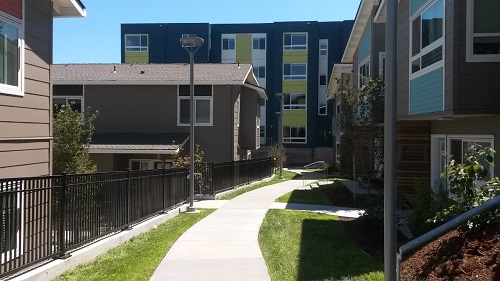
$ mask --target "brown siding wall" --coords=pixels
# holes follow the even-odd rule
[[[257,108],[258,106],[258,96],[256,92],[247,88],[242,89],[241,101],[240,132],[239,142],[242,149],[255,150],[257,149],[256,134],[257,129],[256,127],[256,123],[258,116]]]
[[[25,93],[23,97],[0,94],[0,178],[45,175],[50,174],[51,170],[51,115],[50,65],[52,61],[52,2],[48,0],[40,0],[38,1],[26,1],[25,15]],[[14,10],[21,1],[1,1],[0,10],[5,10],[7,6]]]
[[[177,86],[85,86],[84,102],[86,107],[90,106],[93,110],[97,110],[99,115],[95,123],[96,133],[182,133],[189,134],[189,126],[177,126]],[[231,145],[234,140],[229,132],[232,128],[231,121],[232,114],[230,109],[234,106],[235,98],[230,93],[235,90],[228,86],[214,86],[213,95],[213,126],[195,126],[195,141],[205,153],[205,160],[209,162],[219,162],[232,160],[232,150]],[[189,146],[189,142],[184,148],[187,153]]]
[[[0,11],[2,11],[11,15],[17,18],[22,19],[22,6],[23,0],[2,0],[0,3]]]

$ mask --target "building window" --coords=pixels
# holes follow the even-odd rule
[[[266,48],[266,38],[253,38],[253,49],[256,50],[265,50]]]
[[[319,102],[318,107],[318,115],[327,115],[327,106],[326,102]]]
[[[379,52],[379,74],[380,78],[384,83],[385,79],[385,69],[386,61],[385,52]]]
[[[182,34],[182,38],[191,37],[196,37],[196,34]]]
[[[283,142],[286,143],[306,143],[306,127],[294,126],[284,126],[283,129]]]
[[[284,36],[284,50],[307,50],[307,33],[285,33]]]
[[[328,44],[321,43],[319,47],[319,55],[324,56],[328,54]]]
[[[497,0],[468,0],[467,5],[467,61],[492,62],[500,62],[500,17],[498,16],[500,13],[500,2]]]
[[[194,125],[199,126],[212,126],[213,114],[213,103],[212,86],[204,85],[195,85],[194,98],[195,116]],[[178,104],[178,126],[185,126],[190,124],[190,89],[188,85],[179,85]]]
[[[265,133],[265,126],[262,126],[262,124],[259,128],[260,139],[261,138],[265,138],[266,134]]]
[[[341,104],[340,99],[336,104],[336,115],[340,115],[341,113]]]
[[[125,35],[125,51],[128,52],[147,52],[148,50],[148,35],[146,34],[129,34]]]
[[[358,78],[358,89],[362,89],[364,87],[365,81],[366,78],[370,77],[370,60],[368,59],[366,60],[360,64],[359,69]]]
[[[289,64],[284,64],[283,75],[283,80],[306,80],[307,78],[307,65],[304,63],[293,63]]]
[[[307,105],[306,100],[306,94],[302,93],[292,93],[284,95],[283,104],[283,109],[291,110],[306,109]]]
[[[444,13],[443,0],[438,0],[434,2],[420,13],[413,16],[411,24],[411,57],[410,61],[411,65],[411,74],[419,72],[420,75],[434,69],[428,69],[428,71],[422,72],[420,71],[438,62],[442,62],[443,54],[443,49]]]
[[[81,97],[66,97],[58,96],[53,98],[54,112],[55,114],[59,111],[61,107],[67,104],[69,104],[72,109],[81,113],[83,113],[83,108],[84,110],[83,103],[83,98]]]
[[[223,38],[222,41],[223,46],[223,50],[234,50],[235,48],[235,39],[231,38]]]
[[[265,78],[266,76],[266,67],[264,66],[256,66],[254,67],[253,68],[254,73],[256,77],[257,78]]]
[[[322,73],[319,77],[319,85],[322,86],[326,86],[327,82],[326,83],[327,79],[327,75],[323,74]]]
[[[0,11],[0,93],[24,96],[23,87],[24,81],[23,77],[24,65],[24,46],[22,21],[8,16],[4,13]]]

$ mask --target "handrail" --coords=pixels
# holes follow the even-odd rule
[[[452,230],[458,226],[464,223],[473,217],[494,208],[500,208],[500,196],[498,196],[489,200],[481,205],[470,210],[466,212],[438,227],[426,233],[403,245],[399,247],[399,252],[397,258],[397,265],[398,281],[400,271],[399,267],[401,261],[405,259],[407,254],[412,251],[423,246],[431,241],[435,240],[439,236]]]

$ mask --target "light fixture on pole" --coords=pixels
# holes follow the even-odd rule
[[[195,152],[194,137],[194,123],[195,119],[194,102],[194,56],[200,47],[204,42],[203,38],[195,37],[184,37],[180,38],[181,47],[184,47],[189,54],[190,60],[190,132],[189,136],[190,140],[190,158],[189,181],[190,187],[189,206],[187,209],[187,213],[194,213],[198,212],[194,206],[194,156]]]
[[[278,115],[278,130],[279,150],[279,156],[280,170],[279,179],[283,179],[282,171],[283,169],[283,161],[282,157],[283,151],[283,128],[282,124],[283,108],[283,100],[285,97],[286,93],[276,93],[276,95],[280,101],[280,111],[275,113]]]

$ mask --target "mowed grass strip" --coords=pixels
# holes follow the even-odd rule
[[[283,179],[279,180],[279,171],[275,173],[275,175],[273,179],[269,181],[256,184],[246,187],[238,189],[235,190],[217,199],[222,200],[230,200],[240,195],[250,191],[270,185],[282,182],[287,180],[291,180],[299,175],[295,173],[290,171],[283,170]]]
[[[307,204],[318,205],[332,205],[329,199],[323,191],[318,188],[312,188],[314,189],[301,190],[297,189],[290,192],[276,199],[276,202],[289,203]]]
[[[371,281],[384,280],[382,265],[372,258],[361,251],[351,238],[336,216],[289,210],[269,210],[260,229],[259,236],[259,244],[264,257],[272,280],[286,281],[291,280],[354,280]]]
[[[200,209],[200,213],[194,214],[190,214],[182,213],[162,224],[156,228],[135,237],[123,244],[96,258],[93,262],[79,266],[72,270],[66,272],[55,280],[97,280],[101,281],[132,280],[149,280],[155,270],[176,240],[188,229],[193,225],[214,211],[215,210]]]

